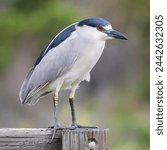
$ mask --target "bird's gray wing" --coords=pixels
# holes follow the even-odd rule
[[[33,96],[32,92],[33,93],[38,91],[49,83],[55,80],[60,76],[70,69],[70,68],[76,59],[77,55],[76,51],[73,48],[73,43],[75,34],[72,33],[75,31],[75,25],[71,25],[62,32],[56,36],[48,46],[41,54],[39,58],[37,60],[33,68],[28,75],[22,85],[20,92],[20,97],[21,103],[25,103],[27,98]]]
[[[29,93],[36,92],[42,88],[50,82],[54,81],[55,80],[69,70],[75,61],[77,56],[74,54],[72,54],[69,48],[61,47],[62,46],[54,48],[52,49],[54,50],[49,51],[36,67],[32,70],[28,76],[23,84],[21,91],[24,93],[21,97],[23,97],[20,99],[24,100],[27,98],[25,97],[30,97]]]
[[[74,54],[72,54],[69,48],[73,46],[69,46],[68,48],[62,47],[57,47],[52,50],[46,54],[44,58],[41,61],[35,68],[32,74],[30,79],[28,81],[33,83],[33,86],[40,86],[46,83],[46,82],[50,82],[55,80],[60,76],[70,69],[70,68],[74,62],[76,57],[78,57]]]
[[[72,33],[76,30],[76,26],[75,28],[76,23],[73,24],[67,27],[55,36],[53,39],[48,45],[44,51],[42,51],[36,62],[34,66],[34,68],[38,65],[43,58],[49,51],[58,46],[60,45],[58,44],[62,44],[62,42],[70,37]]]

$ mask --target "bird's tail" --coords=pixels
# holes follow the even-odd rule
[[[32,96],[25,99],[25,101],[21,104],[34,105],[39,101],[40,95],[41,94],[36,94]]]
[[[45,84],[35,88],[35,86],[34,88],[30,82],[29,82],[31,75],[33,71],[34,70],[31,70],[24,81],[21,87],[19,95],[20,100],[22,104],[34,105],[38,102],[39,98],[45,96],[47,94],[53,92],[51,91],[47,91],[45,87],[48,85],[48,82]]]
[[[29,93],[31,89],[29,82],[29,80],[32,74],[33,70],[30,70],[30,71],[27,76],[22,85],[19,93],[19,97],[22,104],[26,104],[24,103],[28,100],[26,100]]]
[[[38,101],[39,100],[39,96],[40,96],[38,92],[36,92],[36,94],[32,92],[35,90],[32,90],[32,86],[29,81],[33,71],[33,68],[28,74],[21,87],[19,94],[19,96],[21,104],[35,105]]]
[[[20,100],[22,104],[34,105],[36,104],[43,93],[41,90],[34,90],[36,89],[31,90],[31,87],[30,89],[28,83],[26,80],[24,81],[19,94]]]

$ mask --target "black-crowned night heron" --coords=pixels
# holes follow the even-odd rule
[[[89,18],[73,24],[69,26],[63,30],[57,35],[54,38],[47,47],[40,55],[36,62],[34,66],[28,74],[22,85],[20,92],[20,100],[22,104],[26,104],[33,105],[37,103],[40,98],[49,94],[54,93],[55,122],[54,129],[54,134],[56,129],[61,128],[58,124],[57,117],[58,97],[59,91],[63,89],[67,89],[71,90],[69,97],[69,101],[71,109],[72,119],[72,124],[71,128],[75,129],[81,126],[76,123],[76,119],[74,105],[75,92],[79,85],[82,80],[90,81],[90,72],[95,65],[99,59],[102,53],[105,46],[105,41],[108,39],[114,39],[114,38],[126,40],[128,38],[121,33],[113,29],[110,23],[104,19],[100,18]]]

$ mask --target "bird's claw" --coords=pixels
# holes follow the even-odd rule
[[[54,139],[56,131],[60,129],[61,131],[62,127],[58,124],[56,124],[53,126],[47,128],[53,128],[53,130],[52,141]]]
[[[93,126],[87,126],[79,125],[75,123],[74,123],[70,126],[72,127],[70,128],[74,130],[78,128],[82,128],[95,129],[93,128],[97,129],[99,127]]]
[[[49,128],[47,129],[51,129],[55,128],[59,129],[60,128],[61,129],[62,128],[60,124],[56,124],[52,126],[47,127]]]

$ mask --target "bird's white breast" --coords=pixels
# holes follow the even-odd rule
[[[85,46],[83,44],[82,47],[80,45],[80,53],[75,63],[72,68],[72,71],[79,72],[80,74],[84,74],[83,73],[91,71],[91,70],[97,62],[101,55],[103,51],[104,47],[104,42],[100,42],[102,43],[91,44],[93,45],[89,44]]]
[[[80,82],[84,80],[89,80],[86,78],[89,78],[89,74],[92,69],[95,65],[99,59],[103,51],[105,45],[105,41],[100,41],[92,43],[92,42],[83,41],[77,40],[79,41],[76,41],[73,48],[76,49],[77,47],[78,54],[75,62],[69,71],[65,74],[63,78],[64,78],[64,86],[66,87],[67,85],[74,84],[79,84]]]

